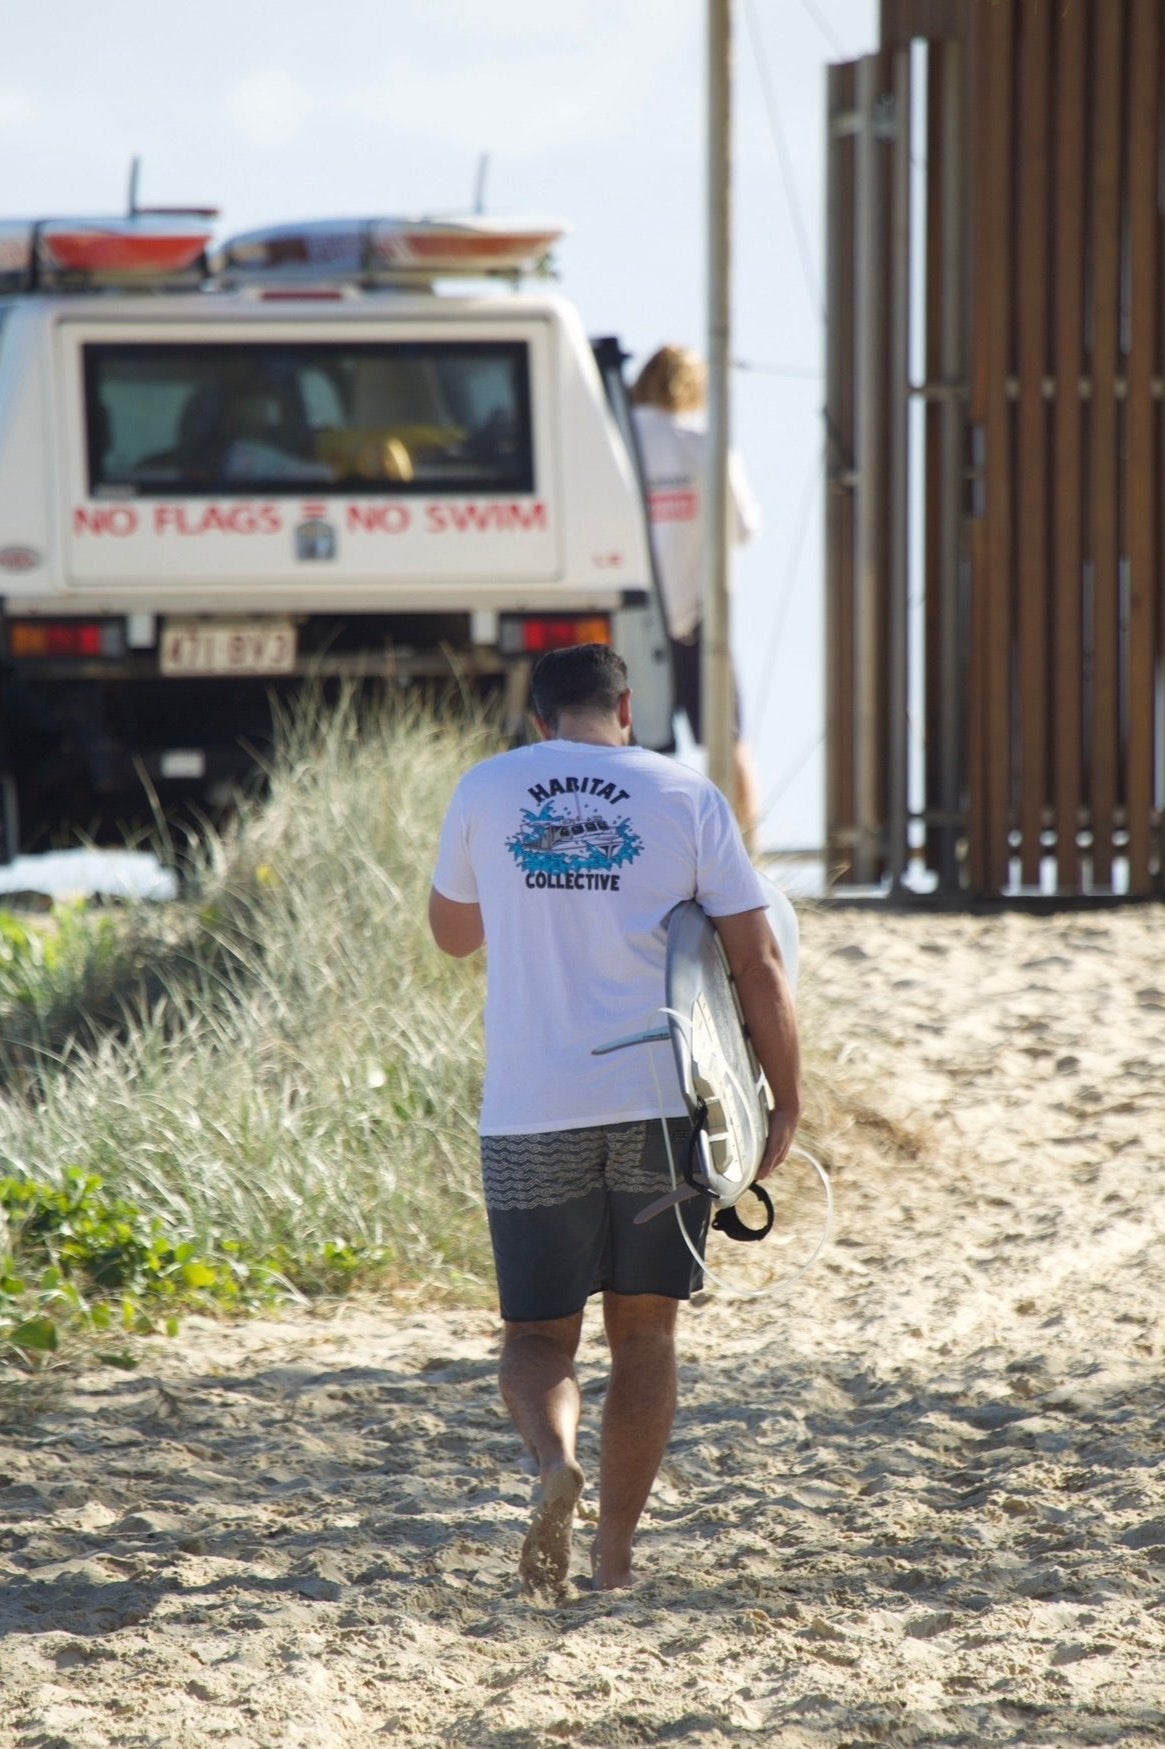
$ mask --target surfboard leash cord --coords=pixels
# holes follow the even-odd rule
[[[712,1226],[733,1240],[741,1242],[756,1242],[765,1238],[772,1230],[775,1220],[774,1205],[766,1190],[754,1180],[746,1188],[762,1205],[765,1212],[765,1224],[760,1227],[748,1227],[737,1213],[735,1204],[722,1208],[713,1216]],[[698,1193],[709,1194],[707,1186],[701,1183],[696,1174],[695,1159],[701,1134],[707,1132],[709,1121],[709,1109],[707,1103],[701,1098],[696,1116],[692,1123],[685,1154],[684,1177],[691,1188]]]
[[[821,1234],[808,1260],[786,1280],[754,1289],[739,1289],[712,1270],[693,1243],[684,1223],[679,1202],[673,1204],[673,1212],[684,1244],[706,1277],[735,1298],[746,1300],[773,1294],[786,1294],[802,1279],[824,1251],[832,1236],[834,1216],[834,1198],[829,1175],[819,1161],[799,1144],[792,1144],[786,1159],[796,1156],[805,1160],[816,1173],[821,1182],[825,1198],[825,1211]],[[649,1049],[649,1058],[660,1107],[660,1116],[673,1193],[679,1192],[679,1184],[660,1084],[653,1051]],[[689,1184],[690,1157],[699,1130],[693,1125],[684,1178]],[[765,1236],[758,1228],[757,1236]]]

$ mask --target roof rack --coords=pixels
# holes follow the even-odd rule
[[[503,277],[511,279],[548,272],[551,247],[566,233],[562,224],[474,217],[463,219],[387,218],[331,219],[287,223],[254,231],[228,240],[212,253],[211,268],[219,284],[236,285],[258,282],[283,285],[349,281],[372,286],[418,286],[446,277]]]
[[[252,287],[295,294],[323,287],[429,287],[437,279],[499,277],[511,280],[549,273],[551,248],[566,232],[560,223],[482,217],[448,219],[378,217],[290,222],[231,237],[208,254],[216,212],[214,208],[134,208],[126,217],[0,220],[0,294],[68,291],[188,289],[209,283],[224,289]]]

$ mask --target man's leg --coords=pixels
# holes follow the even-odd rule
[[[654,1294],[627,1295],[609,1292],[604,1295],[604,1317],[611,1354],[611,1369],[603,1416],[600,1474],[600,1519],[591,1558],[596,1590],[626,1587],[633,1583],[631,1555],[634,1534],[666,1449],[676,1407],[676,1371],[674,1335],[678,1301]]]
[[[569,1569],[573,1514],[584,1480],[575,1455],[581,1403],[574,1365],[584,1316],[581,1311],[568,1317],[536,1322],[506,1322],[499,1377],[502,1396],[518,1430],[539,1465],[541,1491],[520,1558],[520,1572],[527,1589],[556,1591],[564,1585]]]

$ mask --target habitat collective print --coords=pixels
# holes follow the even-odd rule
[[[505,843],[526,878],[526,886],[619,890],[618,870],[641,855],[644,845],[627,815],[613,812],[618,803],[629,799],[629,792],[595,778],[566,777],[535,785],[528,792],[536,806],[523,809],[520,827]]]

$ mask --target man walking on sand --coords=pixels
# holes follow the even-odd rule
[[[652,1068],[652,1047],[595,1057],[593,1047],[651,1025],[663,1000],[667,916],[678,902],[695,897],[716,924],[732,970],[755,1048],[775,1101],[759,1178],[777,1168],[791,1145],[800,1109],[798,1042],[791,995],[765,912],[766,901],[727,802],[712,784],[688,768],[634,745],[627,666],[607,645],[589,644],[542,657],[532,676],[534,716],[544,741],[488,759],[461,778],[444,823],[430,901],[430,925],[439,948],[460,958],[488,943],[485,1086],[480,1124],[484,1187],[504,1326],[499,1386],[514,1423],[538,1464],[541,1488],[519,1565],[526,1589],[556,1594],[568,1579],[573,1515],[584,1479],[575,1454],[581,1402],[574,1366],[587,1298],[601,1291],[611,1366],[602,1422],[598,1525],[590,1560],[597,1590],[632,1584],[632,1540],[666,1448],[677,1402],[674,1334],[678,1307],[703,1280],[670,1209],[640,1225],[634,1216],[671,1187],[661,1126],[661,1091],[675,1154],[685,1146],[690,1126],[670,1059]],[[706,1235],[709,1199],[695,1197],[680,1206],[686,1229],[700,1256]]]

